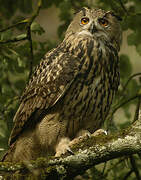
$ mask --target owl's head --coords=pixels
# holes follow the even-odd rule
[[[97,39],[104,40],[111,43],[115,46],[115,48],[119,50],[120,45],[121,41],[121,29],[120,24],[119,22],[120,18],[110,11],[106,12],[104,10],[100,9],[89,9],[85,7],[84,7],[76,14],[73,20],[69,26],[67,32],[66,31],[66,35],[72,33],[73,35],[80,36],[89,36]]]

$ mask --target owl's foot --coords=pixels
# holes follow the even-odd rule
[[[74,154],[70,148],[69,145],[70,141],[71,142],[69,138],[65,137],[66,138],[62,138],[58,144],[56,148],[56,152],[55,157],[59,157],[64,154],[68,152],[69,153],[72,155],[74,155]]]
[[[87,130],[81,130],[77,133],[76,138],[90,137],[91,137],[91,133]]]
[[[91,135],[92,134],[88,131],[86,130],[83,130],[79,131],[75,138],[74,138],[71,142],[69,138],[65,137],[62,138],[56,147],[56,152],[55,157],[59,157],[64,154],[68,153],[72,155],[74,155],[74,154],[70,147],[73,147],[73,145],[77,144],[84,140],[84,139],[88,139]]]
[[[107,131],[106,131],[102,129],[100,129],[96,130],[92,135],[89,131],[85,130],[82,130],[78,133],[76,138],[74,138],[71,142],[70,139],[66,137],[62,138],[56,147],[56,152],[55,157],[59,157],[64,154],[68,153],[72,155],[74,155],[74,154],[70,147],[72,147],[77,144],[81,143],[83,140],[87,140],[88,139],[92,136],[97,136],[102,134],[107,135]]]
[[[106,135],[108,134],[106,130],[102,129],[99,129],[95,131],[92,135],[93,136]]]
[[[82,142],[84,140],[86,140],[90,138],[91,137],[91,133],[89,131],[85,130],[81,130],[81,132],[80,130],[76,136],[76,138],[74,138],[71,142],[70,140],[69,146],[72,147],[76,144],[78,144]]]

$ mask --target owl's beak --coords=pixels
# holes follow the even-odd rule
[[[97,29],[94,23],[92,23],[89,29],[89,32],[90,30],[91,34],[95,34],[93,33],[97,32]]]

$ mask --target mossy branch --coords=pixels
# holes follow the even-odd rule
[[[85,172],[85,170],[93,166],[107,161],[116,158],[123,156],[131,155],[137,153],[141,152],[141,104],[139,110],[138,120],[134,122],[131,126],[125,129],[110,135],[103,135],[87,137],[87,135],[85,139],[80,139],[79,142],[72,146],[71,148],[76,155],[70,155],[66,154],[62,157],[57,159],[58,158],[49,158],[51,159],[40,158],[35,161],[30,162],[26,162],[22,164],[13,164],[5,162],[0,162],[0,175],[7,178],[7,177],[11,179],[16,177],[16,179],[21,179],[21,177],[24,179],[52,179],[71,179],[77,175]]]

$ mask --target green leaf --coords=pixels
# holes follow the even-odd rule
[[[41,34],[45,33],[44,29],[40,26],[41,25],[35,22],[34,21],[31,25],[31,31],[40,35],[43,35]]]
[[[16,80],[15,84],[14,84],[17,89],[22,89],[22,91],[25,86],[25,81],[21,79],[17,81]]]
[[[8,31],[3,31],[5,32],[1,33],[1,40],[6,40],[11,39],[12,35],[13,34],[11,30],[6,30]]]
[[[128,96],[132,97],[137,94],[139,90],[139,86],[136,79],[133,79],[129,82],[128,87]],[[133,102],[132,101],[132,103],[133,103]]]
[[[130,62],[130,60],[128,56],[124,54],[123,54],[121,55],[120,56],[120,74],[121,78],[125,78],[126,79],[131,75],[132,71],[132,66]]]
[[[137,45],[136,48],[136,49],[140,56],[141,56],[141,43]]]
[[[132,33],[129,35],[128,35],[127,39],[128,45],[134,45],[136,41],[137,37],[136,33],[134,32]]]
[[[15,39],[20,40],[27,37],[27,35],[25,34],[21,34],[15,37],[17,38]]]

